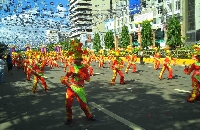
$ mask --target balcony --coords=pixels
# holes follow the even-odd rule
[[[78,4],[81,5],[81,3],[84,7],[84,4],[91,4],[91,1],[82,1],[84,0],[78,1],[79,0],[76,1],[70,5],[69,11],[70,10]]]
[[[88,9],[91,9],[92,7],[92,5],[88,4],[90,5],[76,5],[70,8],[70,12],[77,11],[78,11],[79,8],[79,12],[81,8],[83,11],[84,11]]]
[[[70,21],[78,21],[76,20],[84,21],[88,21],[92,20],[92,17],[90,16],[79,15],[75,16],[71,18],[70,17]]]

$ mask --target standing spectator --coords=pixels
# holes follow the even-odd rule
[[[3,83],[4,68],[5,62],[4,63],[3,58],[1,54],[0,57],[0,84]]]
[[[141,47],[139,52],[140,60],[140,65],[144,65],[143,56],[143,49]]]
[[[9,55],[7,55],[6,62],[7,62],[8,72],[9,73],[12,75],[12,69],[13,65],[11,56]]]

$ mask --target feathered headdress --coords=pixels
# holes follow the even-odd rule
[[[120,50],[116,50],[115,55],[115,56],[119,56],[120,54]]]
[[[198,45],[193,45],[194,53],[193,52],[194,56],[200,55],[200,46]]]
[[[83,53],[84,54],[88,54],[88,52],[85,48],[84,51],[82,48],[83,44],[81,43],[77,43],[73,40],[70,45],[70,50],[68,52],[69,57],[71,55],[73,55],[75,59],[82,58]]]

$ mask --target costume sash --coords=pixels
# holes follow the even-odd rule
[[[74,85],[70,85],[70,87],[79,97],[84,103],[87,103],[86,99],[86,95],[83,87],[78,87],[80,86],[76,85],[72,84]]]

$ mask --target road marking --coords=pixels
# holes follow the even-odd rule
[[[131,128],[131,129],[136,130],[143,130],[145,129],[141,127],[123,118],[119,116],[108,110],[93,102],[88,103],[93,106],[95,108],[101,111],[111,117],[124,124]]]
[[[184,90],[178,89],[173,89],[180,92],[190,93],[192,92]]]

